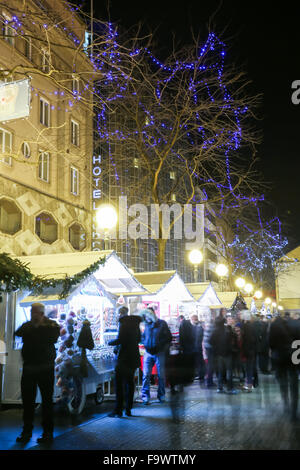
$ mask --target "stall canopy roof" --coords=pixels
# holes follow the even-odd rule
[[[215,291],[215,285],[217,285],[217,284],[208,281],[208,282],[191,283],[187,283],[185,284],[187,288],[196,300],[198,300],[201,296],[207,289],[210,285]]]
[[[33,274],[47,278],[62,279],[67,276],[74,276],[98,261],[100,259],[106,256],[106,260],[105,264],[100,266],[97,271],[93,273],[97,280],[101,282],[107,290],[114,293],[119,292],[144,291],[145,289],[133,275],[114,251],[109,250],[105,251],[100,251],[73,253],[66,253],[39,255],[18,257],[21,262],[26,263]]]
[[[171,271],[160,271],[152,272],[134,273],[134,275],[138,281],[142,284],[147,291],[151,293],[156,293],[169,281],[175,276],[176,273],[175,269]]]
[[[177,302],[178,301],[192,301],[193,298],[179,274],[174,270],[170,271],[161,271],[141,273],[135,273],[136,278],[142,283],[144,287],[148,292],[148,295],[146,291],[143,295],[158,296],[165,299],[169,298],[171,303],[175,298]]]
[[[238,296],[238,293],[234,291],[233,292],[229,291],[217,291],[216,293],[221,302],[222,305],[226,308],[231,308],[233,305]]]
[[[66,298],[61,299],[60,296],[61,291],[61,287],[51,287],[44,289],[42,293],[38,294],[30,295],[24,298],[20,303],[21,307],[26,307],[36,302],[41,302],[46,305],[51,304],[66,304],[71,300],[73,296],[80,294],[89,295],[94,295],[105,296],[113,301],[113,295],[107,292],[106,291],[101,284],[93,275],[89,275],[85,280],[80,283],[76,285],[71,287],[69,292]]]

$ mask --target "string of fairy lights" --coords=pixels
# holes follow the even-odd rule
[[[214,184],[221,196],[230,190],[232,198],[228,206],[223,199],[215,215],[221,219],[223,211],[235,207],[239,207],[241,202],[245,204],[253,204],[257,209],[258,229],[254,230],[248,227],[238,219],[235,229],[236,235],[231,245],[238,253],[234,261],[236,271],[245,263],[245,259],[254,256],[254,251],[249,244],[250,239],[254,241],[256,235],[264,233],[267,245],[273,247],[271,258],[272,263],[286,246],[288,241],[281,236],[281,224],[277,217],[268,222],[263,223],[258,204],[264,200],[263,194],[255,197],[240,194],[233,189],[231,159],[240,150],[243,139],[242,121],[249,111],[247,106],[237,107],[224,81],[226,45],[211,31],[204,44],[199,48],[198,55],[193,62],[181,60],[174,64],[166,63],[159,59],[146,47],[135,47],[128,55],[134,61],[147,60],[157,73],[156,95],[158,108],[164,104],[165,88],[175,82],[180,73],[188,76],[189,90],[194,107],[193,126],[186,122],[182,129],[186,137],[185,142],[192,147],[196,140],[202,142],[202,149],[206,151],[216,147],[223,156],[226,166],[226,183],[206,178],[194,171],[193,177],[200,183]],[[69,112],[80,102],[87,91],[94,93],[97,99],[96,128],[100,140],[108,143],[108,157],[114,170],[116,183],[121,187],[121,179],[118,173],[118,165],[114,159],[111,144],[113,140],[122,142],[139,137],[139,131],[135,129],[110,128],[110,113],[113,106],[117,107],[120,100],[125,100],[129,92],[134,97],[135,91],[131,85],[132,77],[126,73],[123,67],[123,58],[122,49],[118,41],[118,30],[112,23],[101,24],[102,45],[93,49],[93,55],[71,29],[56,21],[52,23],[40,22],[25,14],[21,18],[14,14],[10,20],[4,17],[4,24],[9,25],[18,35],[24,35],[25,22],[31,22],[34,27],[43,28],[45,32],[55,28],[64,33],[77,50],[82,49],[87,54],[96,75],[100,77],[99,81],[84,81],[81,91],[68,94],[63,90],[46,91],[46,94],[56,99],[58,103],[51,103],[51,110],[62,110],[60,100],[65,98],[69,101],[64,111]],[[171,120],[163,119],[148,109],[147,102],[139,101],[139,108],[145,115],[146,119],[142,131],[142,137],[146,149],[150,152],[155,148],[166,144],[168,135],[173,129]],[[229,113],[234,122],[234,126],[217,130],[213,135],[201,125],[201,118],[198,109],[202,94],[204,89],[210,102],[220,106],[220,96],[222,100],[222,109]],[[259,259],[255,259],[251,269],[262,269],[269,254],[265,254]],[[172,156],[176,159],[183,160],[177,148],[172,148]],[[45,91],[32,85],[32,93],[36,95]],[[202,193],[202,201],[210,199],[204,187]],[[218,145],[221,134],[226,134],[226,138]],[[70,6],[70,10],[76,13],[79,8]],[[242,231],[247,234],[242,241]],[[211,76],[218,78],[212,83]],[[272,229],[277,222],[277,230]]]

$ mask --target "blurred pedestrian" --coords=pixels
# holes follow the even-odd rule
[[[156,365],[158,381],[157,398],[161,403],[165,401],[165,374],[166,356],[169,350],[170,345],[172,341],[172,336],[169,328],[165,320],[157,318],[153,307],[148,307],[148,308],[139,312],[145,322],[145,329],[142,335],[141,341],[145,348],[145,352],[143,360],[143,371],[142,396],[143,402],[146,406],[150,404],[150,379],[153,366]]]
[[[203,347],[202,347],[204,331],[202,324],[199,322],[197,314],[191,314],[191,323],[194,329],[195,333],[195,377],[198,377],[200,384],[204,383],[206,367],[205,369],[205,362],[203,356]]]
[[[212,346],[210,341],[214,328],[214,315],[212,311],[209,316],[206,320],[204,325],[203,344],[203,356],[206,363],[206,384],[207,388],[211,388],[217,386],[213,381],[213,377],[215,369],[215,360],[213,351]]]
[[[21,443],[25,443],[29,441],[32,435],[34,417],[35,401],[38,386],[40,390],[42,399],[42,419],[43,435],[36,441],[46,444],[51,443],[53,439],[53,402],[54,380],[54,363],[56,355],[55,344],[57,342],[60,332],[59,325],[54,321],[47,318],[44,314],[44,305],[40,303],[34,303],[31,307],[31,320],[21,325],[15,333],[16,336],[22,337],[23,345],[22,349],[23,367],[21,382],[21,390],[23,406],[23,429],[21,435],[17,438],[17,442]]]
[[[116,346],[117,358],[117,363],[115,369],[116,399],[115,408],[113,412],[108,415],[111,417],[122,417],[125,402],[125,412],[127,416],[132,416],[131,411],[133,406],[134,392],[134,377],[136,369],[140,366],[139,344],[141,339],[140,327],[141,319],[138,315],[128,315],[128,309],[126,306],[122,306],[119,310],[119,328],[118,337],[114,340],[110,341],[108,344],[112,346]]]
[[[276,377],[279,384],[280,390],[285,412],[289,414],[290,419],[294,422],[297,418],[298,398],[298,367],[292,361],[292,355],[294,351],[292,348],[293,341],[300,339],[299,323],[287,315],[283,319],[279,314],[271,324],[270,329],[270,346],[272,350],[276,373]]]
[[[178,316],[179,326],[179,342],[181,357],[181,369],[182,385],[187,385],[193,382],[195,374],[196,340],[196,331],[192,324],[190,320],[186,320],[183,315]]]
[[[252,392],[254,379],[255,369],[256,340],[255,333],[251,319],[251,312],[245,309],[242,313],[242,324],[241,328],[242,344],[242,356],[245,362],[246,382],[243,388],[244,392]]]

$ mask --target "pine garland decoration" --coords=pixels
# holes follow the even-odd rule
[[[34,294],[40,294],[44,289],[52,287],[53,288],[60,287],[61,291],[59,295],[61,299],[66,298],[73,286],[77,285],[90,275],[94,273],[99,267],[105,263],[106,257],[100,259],[82,271],[72,276],[67,276],[63,279],[46,278],[40,276],[36,276],[32,274],[27,264],[23,263],[16,258],[12,258],[6,253],[0,253],[0,301],[2,301],[1,293],[8,292],[12,292],[23,289],[29,290]]]

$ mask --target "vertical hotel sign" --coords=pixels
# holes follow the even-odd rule
[[[98,207],[102,197],[102,193],[100,187],[100,178],[102,170],[101,165],[101,155],[94,155],[92,161],[92,185],[93,189],[92,194],[92,216],[93,220],[92,225],[92,245],[91,247],[92,251],[101,251],[101,237],[97,227],[96,215]]]

